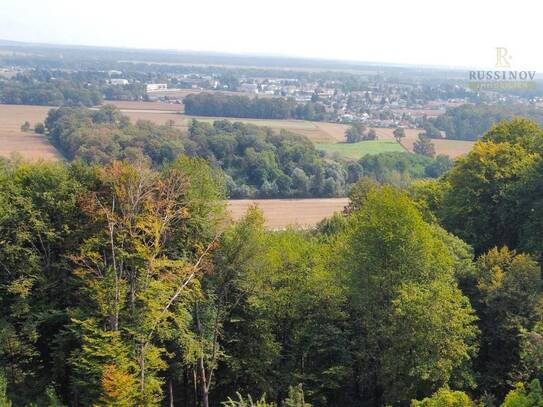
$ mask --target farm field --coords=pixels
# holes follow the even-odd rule
[[[344,133],[347,127],[346,125],[331,123],[323,123],[298,120],[279,120],[257,119],[232,118],[216,117],[191,116],[160,111],[154,112],[150,110],[121,109],[132,121],[143,120],[149,120],[159,124],[164,124],[171,120],[174,124],[174,126],[184,130],[188,127],[192,119],[211,123],[216,120],[227,120],[269,127],[276,131],[285,130],[304,136],[314,142],[333,142],[344,139]]]
[[[315,143],[315,147],[319,150],[321,150],[331,154],[336,153],[343,157],[351,159],[358,159],[368,154],[377,154],[387,152],[404,152],[405,150],[402,146],[395,141],[385,140],[378,140],[374,141],[364,141],[356,143],[336,142],[338,143]]]
[[[187,128],[193,118],[210,123],[216,120],[221,120],[226,118],[188,116],[177,113],[181,105],[152,102],[112,102],[133,121],[147,120],[160,124],[164,124],[171,120],[175,126],[183,130]],[[346,125],[330,123],[325,123],[296,120],[285,120],[243,119],[231,118],[231,120],[262,126],[267,126],[277,131],[284,129],[307,137],[314,142],[331,142],[343,140]],[[27,119],[33,125],[37,122],[43,122],[52,107],[44,106],[18,105],[0,105],[0,137],[23,135],[20,131],[20,127]],[[54,149],[50,144],[46,155],[43,147],[48,145],[47,140],[41,139],[41,144],[28,159],[51,158]],[[18,150],[24,146],[12,144],[13,140],[9,143],[3,142],[0,147],[3,155],[9,155],[14,146]],[[45,154],[42,158],[40,151]],[[38,142],[34,139],[33,143]]]
[[[300,120],[278,120],[213,117],[193,116],[178,114],[183,111],[183,104],[171,104],[156,102],[134,102],[114,101],[106,103],[116,106],[133,121],[140,120],[149,120],[159,124],[164,124],[169,121],[173,121],[175,126],[182,129],[186,129],[189,126],[190,120],[195,119],[210,123],[216,120],[228,120],[261,126],[266,126],[278,131],[284,129],[304,136],[314,142],[324,142],[343,141],[345,137],[345,132],[348,126],[343,124],[320,122],[315,122]],[[189,93],[196,93],[199,91],[186,91]]]
[[[238,220],[244,216],[248,208],[252,205],[256,205],[263,211],[267,228],[272,229],[282,229],[290,225],[296,225],[302,227],[312,227],[322,220],[333,215],[334,213],[342,211],[344,207],[348,204],[348,198],[316,198],[312,199],[273,199],[251,200],[228,200],[228,209],[233,219]]]
[[[392,128],[375,128],[379,140],[375,142],[362,142],[375,144],[353,145],[344,144],[344,134],[348,126],[343,124],[294,120],[239,119],[235,118],[229,118],[235,121],[262,126],[267,126],[277,131],[284,129],[305,136],[317,145],[319,149],[332,152],[337,152],[348,158],[358,158],[365,154],[387,151],[402,151],[395,141]],[[51,107],[45,106],[15,105],[0,105],[0,135],[1,139],[0,150],[2,155],[8,155],[13,148],[19,149],[24,147],[28,147],[23,155],[29,154],[29,159],[33,159],[59,157],[53,147],[45,148],[48,144],[46,140],[37,136],[33,138],[30,145],[25,145],[30,142],[30,138],[25,139],[25,143],[18,143],[11,137],[24,134],[20,132],[20,125],[27,120],[33,125],[37,122],[44,121]],[[193,118],[202,121],[209,122],[228,118],[187,116],[178,113],[183,105],[154,102],[141,102],[119,101],[111,103],[122,109],[120,110],[134,121],[141,120],[149,120],[158,124],[164,124],[172,120],[174,125],[182,130],[186,129]],[[437,154],[445,154],[454,158],[469,152],[474,143],[470,141],[450,140],[433,140]],[[406,129],[406,137],[401,144],[409,151],[413,151],[413,144],[418,137],[419,129]],[[36,148],[32,149],[33,144]]]
[[[475,142],[473,141],[453,140],[443,139],[433,139],[432,141],[435,146],[436,154],[441,154],[450,156],[451,158],[455,158],[461,155],[467,154],[471,149]],[[418,134],[424,130],[421,129],[405,129],[406,137],[402,141],[402,145],[408,150],[412,152],[414,143],[418,138]],[[379,140],[388,140],[395,141],[393,134],[394,129],[390,128],[375,128]]]
[[[58,152],[48,141],[44,136],[34,134],[33,132],[23,133],[20,129],[21,125],[28,120],[32,126],[37,122],[44,120],[50,107],[44,106],[30,106],[0,105],[0,156],[9,158],[14,153],[18,154],[29,161],[48,160],[58,160],[63,158]]]

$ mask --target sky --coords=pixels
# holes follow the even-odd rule
[[[496,47],[506,47],[511,58],[511,69],[543,71],[543,55],[540,43],[543,5],[537,0],[494,1],[480,0],[403,0],[314,1],[298,0],[153,0],[0,0],[0,39],[47,43],[224,52],[275,55],[390,63],[463,67],[494,68],[496,61]]]

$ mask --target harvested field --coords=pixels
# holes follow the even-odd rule
[[[20,129],[21,125],[26,121],[30,122],[32,127],[38,122],[43,122],[50,108],[45,106],[0,105],[0,156],[9,158],[13,153],[17,153],[25,159],[30,161],[47,160],[58,160],[63,158],[58,152],[48,141],[44,136],[35,134],[31,132],[23,133]]]
[[[9,158],[13,155],[19,155],[24,159],[28,161],[50,161],[61,160],[62,156],[60,154],[49,142],[44,136],[30,133],[14,133],[2,132],[0,135],[0,156]]]
[[[25,121],[29,121],[32,127],[37,122],[43,122],[45,119],[49,110],[53,108],[48,106],[15,105],[10,105],[0,104],[0,135],[7,131],[14,132],[20,132],[20,127]]]
[[[312,227],[322,220],[333,215],[334,213],[342,211],[344,207],[348,204],[348,198],[317,198],[313,199],[292,199],[232,200],[228,201],[228,209],[233,219],[238,220],[244,216],[248,208],[252,205],[256,205],[263,211],[266,223],[266,227],[270,229],[282,229],[290,225],[305,227]]]
[[[184,108],[183,104],[169,103],[156,102],[136,101],[104,101],[103,105],[104,104],[110,104],[115,106],[122,110],[150,111],[178,112],[182,112]]]
[[[323,142],[344,141],[345,137],[345,131],[349,126],[343,124],[297,120],[281,120],[237,118],[192,116],[176,114],[183,111],[183,105],[158,102],[114,102],[106,102],[115,105],[125,114],[130,117],[132,121],[143,120],[149,120],[159,124],[164,124],[171,120],[175,123],[174,125],[182,129],[186,129],[193,118],[202,121],[211,123],[216,120],[225,120],[236,121],[259,126],[266,126],[278,131],[282,129],[290,131],[294,133],[302,135],[314,142]],[[196,93],[200,91],[196,91],[186,91],[190,93]]]
[[[177,114],[174,112],[128,109],[122,109],[122,112],[129,117],[132,121],[143,120],[149,120],[158,124],[164,124],[171,120],[174,122],[174,126],[184,130],[189,126],[190,120],[195,119],[205,122],[211,123],[216,120],[227,120],[269,127],[276,131],[286,130],[296,134],[302,135],[314,142],[333,142],[344,139],[344,133],[347,126],[341,124],[329,123],[323,123],[299,120],[277,120],[215,117],[192,116]]]
[[[469,153],[475,142],[471,141],[440,139],[433,139],[432,141],[435,147],[436,154],[440,154],[447,155],[453,158]],[[409,151],[413,152],[413,144],[418,138],[418,134],[424,130],[421,129],[405,129],[406,137],[402,141],[402,145]],[[390,128],[374,128],[378,136],[379,140],[395,140],[393,134],[394,129]]]

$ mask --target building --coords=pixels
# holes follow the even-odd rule
[[[158,91],[167,89],[167,84],[163,83],[155,83],[151,84],[147,84],[146,87],[147,92]]]
[[[129,83],[130,82],[126,79],[124,79],[112,78],[114,79],[110,79],[109,82],[112,85],[128,85]]]

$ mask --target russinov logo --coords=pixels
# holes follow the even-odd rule
[[[503,69],[506,68],[511,68],[511,62],[512,58],[509,54],[507,48],[501,47],[496,47],[496,68],[502,68],[498,70],[477,70],[469,71],[469,88],[479,90],[486,89],[490,90],[495,89],[535,89],[537,85],[534,79],[537,71]]]

